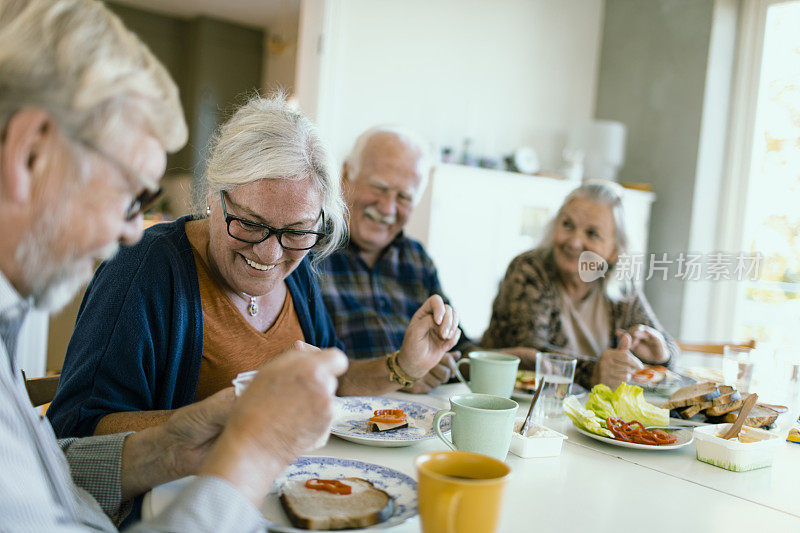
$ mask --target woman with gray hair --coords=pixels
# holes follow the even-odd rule
[[[510,264],[493,305],[491,322],[481,341],[484,347],[520,346],[548,352],[565,352],[579,355],[575,382],[588,388],[600,382],[615,387],[645,364],[667,364],[678,352],[678,346],[663,329],[642,293],[634,287],[627,287],[613,280],[613,271],[620,254],[625,252],[628,243],[620,194],[616,184],[596,181],[586,183],[570,193],[549,225],[540,246],[516,257]],[[579,270],[579,259],[583,253],[608,264],[606,276],[592,280]]]
[[[313,268],[343,241],[346,230],[346,213],[338,177],[332,173],[328,153],[314,125],[279,98],[254,98],[241,107],[215,136],[201,193],[202,214],[149,228],[139,245],[122,251],[117,258],[101,265],[88,289],[68,349],[59,391],[48,413],[58,436],[78,436],[139,429],[166,421],[173,409],[205,398],[230,385],[239,372],[254,370],[291,346],[309,349],[341,347],[323,302]],[[391,381],[399,365],[401,375],[424,376],[458,340],[457,318],[438,296],[422,306],[410,323],[402,349],[387,360],[354,361],[339,383],[339,394],[379,394],[400,388]]]

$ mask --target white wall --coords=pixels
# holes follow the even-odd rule
[[[296,73],[297,53],[297,44],[299,25],[299,11],[287,10],[271,21],[265,30],[263,78],[262,86],[267,94],[275,90],[283,90],[293,94]]]
[[[376,123],[400,123],[418,131],[438,146],[449,145],[460,150],[464,137],[473,137],[477,152],[498,156],[524,144],[534,146],[546,168],[557,168],[567,129],[575,121],[593,117],[604,0],[403,0],[327,0],[322,8],[316,0],[306,0],[302,5],[298,70],[314,61],[309,55],[322,34],[322,50],[318,95],[305,85],[301,77],[314,80],[308,73],[298,72],[298,94],[302,108],[316,119],[339,161],[343,158],[357,134]],[[325,13],[325,22],[303,25],[321,11]]]
[[[295,95],[302,109],[307,116],[319,123],[318,109],[319,105],[322,63],[321,49],[320,45],[325,22],[328,17],[326,13],[329,5],[329,0],[301,0],[299,16],[295,77]]]
[[[724,32],[714,35],[716,43],[712,42],[716,0],[607,0],[605,6],[602,48],[597,91],[597,118],[618,120],[627,125],[626,160],[620,172],[620,180],[651,183],[658,200],[654,203],[650,229],[650,251],[660,257],[665,252],[672,261],[681,253],[696,252],[689,245],[707,247],[716,214],[709,196],[718,177],[719,164],[714,162],[722,147],[712,138],[724,131],[725,105],[712,91],[724,87],[724,72],[715,70],[709,62],[713,44],[713,58],[723,57]],[[681,339],[685,296],[696,289],[696,282],[679,280],[674,269],[666,282],[656,275],[645,284],[645,292],[656,314],[667,331]],[[706,225],[707,231],[691,231],[694,224]],[[707,322],[702,320],[691,334],[698,334]],[[705,319],[699,307],[700,317],[693,314],[687,320]],[[699,144],[707,138],[702,151]],[[714,101],[708,110],[703,106]],[[722,11],[715,15],[722,20]],[[705,181],[697,182],[698,175]],[[701,203],[695,211],[695,202]]]

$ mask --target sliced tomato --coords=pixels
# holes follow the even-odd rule
[[[649,368],[643,368],[636,372],[632,375],[632,379],[640,383],[647,383],[651,381],[655,376],[655,371]]]

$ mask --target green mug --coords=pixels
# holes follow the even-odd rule
[[[491,395],[470,393],[469,394],[457,395],[450,398],[450,409],[437,412],[433,421],[433,427],[436,434],[452,450],[475,452],[502,460],[506,457],[510,445],[518,404],[512,400]],[[451,431],[452,441],[444,436],[440,427],[442,419],[447,416],[452,416]]]
[[[493,352],[471,352],[468,359],[463,359],[457,363],[456,377],[469,388],[472,393],[487,394],[507,398],[511,396],[515,385],[518,366],[520,361],[518,357],[508,354]],[[467,364],[470,369],[470,382],[466,381],[460,371],[461,364]]]

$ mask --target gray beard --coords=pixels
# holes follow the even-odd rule
[[[66,306],[89,280],[92,274],[91,269],[84,268],[86,258],[75,257],[75,252],[70,252],[66,257],[60,260],[52,256],[52,245],[60,236],[54,235],[56,229],[60,227],[59,214],[53,213],[42,218],[23,239],[16,251],[15,258],[20,268],[25,285],[30,288],[33,305],[38,309],[51,314],[57,313]],[[111,258],[118,249],[117,243],[111,243],[95,255],[99,258]]]

